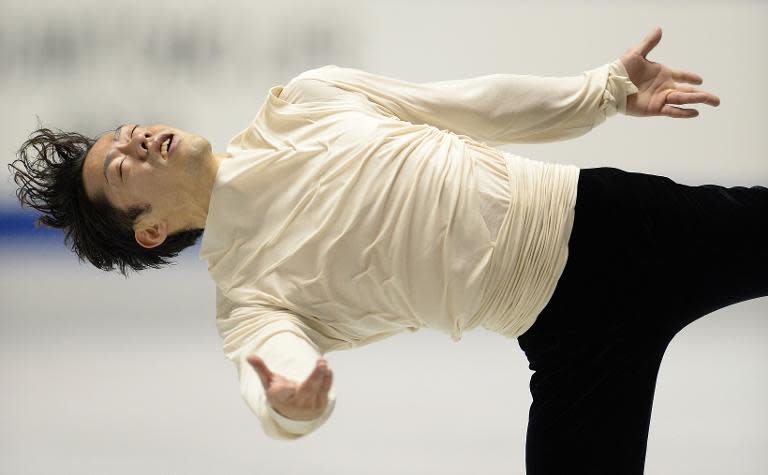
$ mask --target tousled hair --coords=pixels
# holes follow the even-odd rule
[[[38,123],[38,127],[21,146],[17,153],[17,158],[8,165],[18,189],[15,194],[23,207],[32,207],[43,214],[35,221],[36,228],[42,225],[62,229],[65,233],[64,241],[78,257],[81,262],[88,261],[96,267],[105,271],[117,270],[127,278],[129,269],[134,271],[174,264],[172,260],[185,248],[194,245],[204,229],[184,230],[168,235],[163,243],[153,248],[144,248],[136,242],[132,226],[138,217],[152,208],[147,204],[124,211],[113,207],[103,194],[92,201],[86,196],[82,171],[85,158],[97,140],[75,132],[67,132],[45,128]]]

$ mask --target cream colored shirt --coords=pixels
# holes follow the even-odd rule
[[[574,165],[539,162],[492,148],[500,144],[556,141],[581,136],[612,115],[625,112],[626,96],[637,91],[620,60],[568,77],[495,74],[460,80],[415,83],[331,64],[299,74],[286,85],[273,86],[252,122],[227,143],[232,158],[223,161],[216,177],[200,251],[217,286],[217,324],[226,357],[236,364],[242,396],[271,438],[292,439],[310,433],[326,421],[335,407],[336,395],[332,385],[326,412],[314,421],[297,421],[281,416],[267,403],[261,381],[244,357],[255,352],[272,370],[300,383],[310,374],[319,356],[330,351],[353,348],[403,332],[430,327],[459,340],[463,332],[481,326],[514,339],[530,327],[551,296],[565,264],[573,221],[579,168]]]

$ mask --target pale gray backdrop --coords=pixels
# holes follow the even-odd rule
[[[539,160],[590,166],[609,166],[664,175],[688,184],[768,185],[767,76],[768,4],[758,1],[685,2],[339,1],[247,1],[187,2],[182,0],[113,2],[82,0],[59,2],[1,0],[0,5],[0,147],[5,165],[40,117],[44,125],[96,135],[123,122],[165,122],[207,136],[217,151],[252,119],[271,85],[283,84],[303,70],[332,63],[415,81],[454,79],[501,72],[542,75],[572,75],[611,61],[659,24],[664,37],[648,59],[700,73],[705,88],[722,98],[719,108],[700,105],[697,119],[614,117],[584,137],[554,144],[504,146],[505,150]],[[268,439],[240,397],[233,365],[223,357],[214,324],[214,289],[195,246],[175,267],[125,279],[80,265],[58,240],[15,237],[5,231],[0,242],[0,472],[10,474],[361,474],[522,474],[529,394],[527,361],[516,342],[478,329],[458,343],[430,330],[395,337],[358,350],[328,354],[338,394],[337,409],[325,426],[302,440],[287,443]],[[647,474],[765,474],[768,464],[768,299],[756,299],[710,314],[679,333],[668,350],[659,375],[646,463]],[[6,231],[18,210],[7,170],[3,165],[0,198]]]

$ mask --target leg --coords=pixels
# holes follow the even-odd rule
[[[643,473],[651,415],[657,375],[668,341],[659,340],[659,345],[649,347],[643,338],[623,337],[617,336],[611,341],[596,341],[577,345],[563,344],[559,351],[567,348],[570,358],[556,357],[560,364],[549,364],[545,355],[527,351],[535,362],[544,364],[532,376],[530,385],[533,401],[530,408],[526,442],[526,471],[527,475],[562,474],[617,474],[630,475]],[[537,335],[540,342],[543,335]]]
[[[531,376],[530,389],[532,397],[526,441],[526,466],[528,475],[557,474],[643,474],[656,379],[662,358],[672,336],[657,330],[639,310],[633,290],[637,288],[636,273],[627,270],[626,263],[608,245],[616,240],[609,232],[593,234],[587,229],[599,229],[584,223],[604,222],[577,205],[577,213],[581,209],[581,224],[575,223],[568,263],[552,298],[531,328],[517,339],[535,373]]]
[[[768,188],[763,186],[725,186],[710,184],[692,186],[678,183],[666,177],[639,173],[625,172],[625,183],[627,187],[630,213],[638,224],[627,227],[638,236],[628,240],[636,246],[633,267],[641,277],[638,297],[648,302],[649,315],[660,325],[675,333],[702,316],[730,305],[756,298],[768,296]]]
[[[569,243],[569,259],[553,295],[533,326],[517,339],[534,371],[531,381],[532,400],[526,445],[526,462],[529,474],[566,473],[610,473],[635,474],[643,471],[656,378],[665,349],[675,334],[693,320],[724,306],[768,294],[768,187],[726,187],[715,185],[688,186],[677,183],[666,177],[604,167],[581,170],[573,231]]]

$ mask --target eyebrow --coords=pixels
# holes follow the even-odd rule
[[[109,183],[106,172],[110,161],[111,151],[105,157],[103,167],[103,174],[106,182]],[[114,131],[113,136],[113,141],[118,141],[121,130],[126,124],[122,124],[117,127]]]

